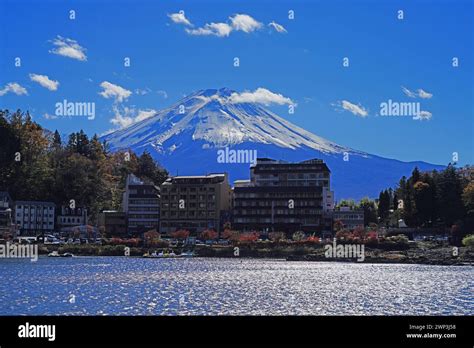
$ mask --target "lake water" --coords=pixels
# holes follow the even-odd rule
[[[468,266],[457,267],[424,265],[370,264],[319,262],[288,262],[281,260],[226,259],[195,258],[191,259],[152,259],[117,257],[93,257],[53,258],[41,257],[36,263],[23,259],[0,259],[0,315],[247,315],[474,315],[474,267]]]

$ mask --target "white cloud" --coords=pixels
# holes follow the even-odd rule
[[[426,120],[430,120],[432,117],[432,113],[427,111],[420,111],[419,115],[413,117],[413,120],[421,120],[419,121]]]
[[[237,14],[232,17],[228,17],[231,21],[232,27],[233,29],[242,31],[246,33],[249,33],[259,29],[262,27],[262,23],[259,22],[250,16],[245,14]]]
[[[33,74],[29,74],[30,79],[38,83],[42,86],[46,88],[51,91],[55,91],[58,89],[59,83],[58,81],[53,80],[49,79],[49,77],[45,75]]]
[[[166,91],[164,90],[158,90],[156,93],[161,96],[165,99],[169,98],[168,97],[168,95]]]
[[[244,14],[236,14],[236,15],[229,17],[230,23],[220,22],[216,23],[212,22],[211,23],[207,23],[202,27],[197,28],[193,29],[186,28],[185,30],[188,34],[192,35],[201,36],[207,36],[211,35],[221,37],[228,37],[232,31],[242,31],[246,33],[250,33],[261,28],[263,24],[259,22],[252,17],[248,15]]]
[[[105,98],[114,98],[116,103],[117,102],[122,102],[123,100],[128,98],[132,93],[132,92],[117,85],[111,83],[107,81],[103,81],[100,85],[104,90],[98,94],[102,95]]]
[[[277,104],[282,105],[286,104],[291,105],[296,105],[291,99],[283,96],[284,95],[274,93],[264,88],[257,88],[254,92],[246,91],[241,93],[233,92],[228,99],[232,103],[258,103],[263,104],[267,106],[271,104]]]
[[[78,44],[76,40],[73,40],[68,38],[64,38],[58,35],[59,36],[51,42],[57,47],[49,51],[51,53],[67,57],[81,61],[87,61],[87,57],[85,54],[86,49],[82,47]]]
[[[418,89],[417,92],[418,92],[418,96],[423,99],[428,99],[432,98],[433,94],[427,92],[421,89]]]
[[[343,109],[348,111],[357,116],[363,117],[364,118],[368,116],[368,112],[367,111],[363,106],[359,104],[359,105],[352,103],[346,100],[342,100],[339,104]]]
[[[42,116],[46,119],[49,120],[53,119],[57,119],[58,117],[59,116],[49,114],[47,113],[46,113]]]
[[[135,123],[146,119],[156,114],[158,112],[153,109],[148,109],[144,110],[140,109],[137,110],[133,108],[124,107],[122,111],[117,107],[115,105],[113,109],[115,114],[110,121],[114,125],[118,126],[118,129],[124,128],[129,126]],[[115,130],[110,130],[106,132],[114,131]]]
[[[184,11],[181,11],[177,13],[168,14],[168,16],[174,23],[179,24],[183,24],[188,26],[192,26],[192,24],[186,17],[184,13]]]
[[[401,86],[403,93],[409,97],[414,98],[416,98],[416,93],[411,91],[403,86]]]
[[[433,94],[427,92],[420,88],[415,92],[411,91],[408,89],[402,86],[401,86],[403,93],[409,97],[414,98],[420,97],[420,98],[424,99],[428,99],[432,98]]]
[[[281,25],[273,21],[268,24],[268,25],[274,28],[277,32],[282,33],[287,33],[287,30]]]
[[[16,82],[10,82],[12,83],[7,83],[3,89],[0,89],[0,96],[2,96],[8,93],[9,92],[13,93],[17,95],[28,95],[27,90]]]
[[[144,89],[137,89],[135,90],[135,94],[140,95],[145,95],[151,92],[151,89],[150,88],[146,88]]]
[[[232,27],[229,24],[225,23],[211,23],[209,24],[205,24],[205,26],[200,28],[194,29],[186,29],[186,32],[191,35],[203,36],[210,35],[214,35],[220,37],[224,37],[229,36],[230,32],[232,31]]]

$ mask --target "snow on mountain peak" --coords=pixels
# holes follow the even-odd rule
[[[151,117],[109,134],[104,137],[113,149],[126,148],[139,148],[151,146],[160,153],[170,153],[175,151],[179,148],[186,148],[187,143],[190,147],[192,142],[201,141],[208,145],[202,149],[230,146],[248,142],[272,145],[293,150],[304,147],[330,154],[349,152],[361,155],[365,154],[336,144],[294,125],[283,118],[264,108],[262,104],[254,102],[232,102],[231,97],[238,93],[228,88],[199,90],[185,97],[168,108],[159,111]],[[283,96],[274,94],[280,99],[286,102]]]

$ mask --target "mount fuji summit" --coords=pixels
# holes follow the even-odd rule
[[[416,165],[422,171],[444,168],[443,166],[435,165],[420,161],[406,162],[381,157],[342,146],[318,136],[295,125],[265,108],[262,104],[236,101],[233,97],[237,94],[229,88],[201,90],[187,96],[171,106],[158,112],[154,115],[101,137],[109,144],[111,151],[130,149],[139,154],[147,151],[164,167],[173,175],[203,175],[209,173],[228,172],[231,183],[235,180],[249,178],[250,163],[237,163],[219,160],[219,153],[239,150],[256,151],[257,157],[295,162],[317,158],[326,162],[331,172],[331,187],[337,199],[346,198],[378,197],[380,191],[397,184],[402,175],[409,176]]]

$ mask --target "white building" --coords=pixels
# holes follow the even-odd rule
[[[61,211],[57,219],[57,226],[59,230],[68,230],[72,227],[78,226],[87,225],[88,221],[87,216],[87,209],[82,207],[72,208],[66,206],[62,206]]]
[[[19,228],[20,235],[37,235],[54,232],[55,212],[55,204],[51,202],[29,201],[15,201],[15,219],[18,230]]]
[[[345,228],[352,230],[358,227],[364,227],[364,209],[354,209],[351,207],[342,206],[334,211],[333,216],[334,221],[341,221]]]

